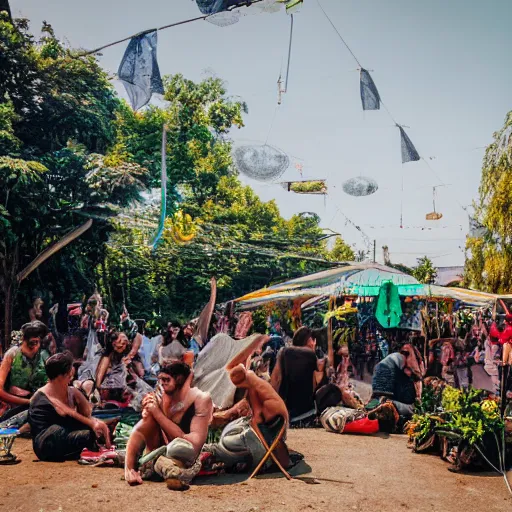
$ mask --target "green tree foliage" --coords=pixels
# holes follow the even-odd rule
[[[106,201],[126,205],[137,195],[142,183],[139,178],[147,172],[136,163],[111,162],[96,153],[113,144],[115,132],[114,120],[120,103],[116,98],[106,75],[92,57],[78,58],[55,38],[52,28],[45,23],[41,40],[37,41],[29,34],[27,20],[15,20],[12,24],[2,12],[0,18],[0,284],[4,309],[4,337],[8,338],[16,293],[20,284],[19,272],[35,259],[38,254],[88,219],[84,216],[101,205],[106,216],[113,213],[103,205]],[[79,275],[80,263],[93,267],[92,253],[84,253],[80,244],[64,250],[63,257],[73,262],[69,270],[63,265],[54,270],[60,256],[55,256],[50,266],[44,264],[38,272],[39,289],[51,288],[72,269],[74,275]],[[100,232],[110,228],[101,221],[89,236],[100,240],[107,237]],[[31,279],[22,293],[29,294],[35,279]],[[27,317],[18,308],[14,316],[21,321]],[[53,273],[44,275],[51,268]]]
[[[418,258],[416,267],[412,269],[412,274],[420,283],[427,284],[433,284],[437,276],[437,271],[432,262],[427,256],[423,256],[425,257]]]
[[[476,218],[483,226],[479,237],[469,235],[466,242],[466,247],[468,254],[465,267],[464,284],[470,287],[496,293],[506,293],[512,291],[512,274],[510,270],[512,266],[512,186],[512,141],[510,137],[512,128],[512,111],[507,115],[503,128],[494,134],[494,140],[487,148],[483,163],[478,202],[475,206]]]
[[[356,256],[353,250],[342,238],[343,237],[337,236],[334,245],[331,250],[327,254],[327,258],[332,261],[355,261]]]
[[[27,20],[11,21],[3,14],[0,23],[0,286],[8,334],[15,297],[18,301],[13,315],[17,326],[27,319],[26,312],[34,295],[42,293],[46,303],[78,301],[98,288],[115,320],[124,302],[134,317],[188,318],[208,300],[210,276],[218,279],[218,301],[229,300],[270,283],[331,267],[316,214],[301,214],[285,220],[274,201],[262,202],[250,187],[241,185],[231,158],[230,129],[242,127],[246,104],[230,98],[222,81],[211,77],[196,84],[180,75],[165,77],[165,106],[134,112],[116,97],[108,77],[93,57],[79,57],[73,50],[65,48],[56,38],[51,27],[44,23],[42,40],[37,41],[29,34]],[[141,190],[160,188],[161,135],[164,124],[167,131],[168,217],[161,243],[154,250],[148,246],[157,226],[159,204],[141,200]],[[41,252],[90,218],[95,220],[92,228],[37,268],[22,284],[16,277]],[[178,210],[192,218],[197,236],[188,244],[178,242],[173,234],[173,215]]]

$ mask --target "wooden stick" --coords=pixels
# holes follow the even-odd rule
[[[285,423],[281,429],[281,430],[276,438],[270,447],[267,452],[248,479],[249,480],[255,477],[267,460],[272,454],[273,451],[277,446],[281,439],[284,434],[286,427]]]
[[[289,473],[285,470],[273,452],[271,450],[270,455],[278,467],[288,480],[291,480],[292,478]],[[255,424],[253,427],[258,437],[267,451],[267,453],[270,449],[265,439],[258,426]],[[250,479],[253,476],[251,475]],[[284,429],[285,425],[283,425]]]

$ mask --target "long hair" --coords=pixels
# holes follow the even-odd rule
[[[112,330],[107,334],[105,348],[103,355],[108,357],[116,353],[113,347],[113,343],[118,339],[121,334],[125,334],[122,331]],[[127,346],[123,355],[127,353],[130,349],[130,344],[127,342]]]
[[[168,327],[163,337],[163,346],[169,345],[172,341],[170,330],[170,328],[179,328],[179,331],[176,340],[186,347],[187,345],[186,339],[184,334],[182,325],[176,321],[172,321]]]

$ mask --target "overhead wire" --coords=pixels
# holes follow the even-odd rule
[[[339,31],[321,4],[320,0],[317,0],[317,4],[327,20],[333,28],[341,41],[345,47],[349,52],[352,56],[358,65],[360,69],[364,69],[359,60]],[[381,97],[380,92],[379,93],[379,97],[381,105],[382,105],[390,118],[397,127],[405,127],[397,122],[395,118],[392,114],[390,110],[384,102]],[[427,160],[423,157],[420,158],[427,166],[433,175],[436,177],[440,184],[445,185],[446,184],[439,175],[430,165]],[[463,206],[455,197],[456,201],[463,211],[467,212],[467,207]],[[403,215],[401,211],[401,216],[400,223],[403,224]],[[403,177],[402,179],[402,197],[403,195]]]
[[[200,16],[176,22],[159,27],[145,30],[119,40],[107,44],[92,50],[80,53],[73,56],[76,58],[86,56],[97,53],[105,49],[129,40],[134,37],[156,31],[161,31],[167,29],[199,21],[204,20],[214,15],[203,15]],[[265,0],[251,0],[244,4],[236,5],[226,11],[228,11],[243,7],[249,7],[254,4],[260,3]]]

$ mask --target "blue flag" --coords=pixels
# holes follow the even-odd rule
[[[134,110],[138,110],[147,104],[150,100],[153,93],[163,94],[164,90],[157,60],[157,31],[151,31],[136,36],[131,39],[126,50],[118,70],[118,76],[125,86],[131,105]]]

